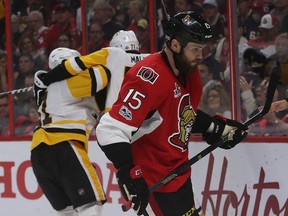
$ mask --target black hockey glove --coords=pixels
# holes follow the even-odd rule
[[[132,164],[127,164],[122,167],[118,170],[116,174],[119,186],[122,194],[127,201],[131,201],[133,204],[133,208],[137,215],[142,215],[144,212],[148,204],[149,200],[149,189],[143,177],[142,176],[142,171],[140,167],[139,166],[135,166]]]
[[[208,132],[203,134],[203,138],[208,144],[212,144],[218,142],[222,139],[223,144],[219,147],[225,149],[230,149],[243,140],[247,135],[246,129],[248,131],[248,127],[243,124],[239,122],[234,120],[228,119],[220,115],[216,115],[212,117],[213,124],[214,122],[214,127],[213,132],[209,133]]]
[[[47,71],[41,70],[40,70],[35,73],[34,78],[33,93],[35,98],[36,104],[39,107],[41,104],[44,98],[44,97],[47,87],[44,83],[44,79],[47,74]]]

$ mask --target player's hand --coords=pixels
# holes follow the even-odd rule
[[[48,72],[43,70],[39,70],[35,73],[34,78],[33,93],[35,98],[36,104],[39,107],[41,104],[43,100],[45,92],[46,92],[47,87],[43,82],[44,79],[47,73]]]
[[[212,144],[222,140],[223,144],[219,147],[225,149],[230,149],[243,140],[247,135],[247,133],[248,127],[243,124],[239,122],[234,120],[228,119],[220,115],[216,115],[212,117],[214,125],[214,128],[212,133],[204,133],[203,135],[204,141],[205,139],[208,144]]]
[[[127,201],[131,201],[133,206],[134,211],[139,215],[143,214],[148,204],[149,200],[149,189],[142,175],[142,171],[140,167],[139,166],[135,166],[132,164],[127,164],[119,169],[116,174],[119,186],[122,193],[122,194]]]

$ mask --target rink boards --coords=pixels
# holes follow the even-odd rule
[[[242,143],[231,150],[227,150],[217,149],[211,154],[196,163],[192,168],[192,176],[196,201],[197,205],[201,205],[207,216],[221,215],[257,215],[283,215],[288,214],[288,144],[282,143]],[[20,215],[39,216],[51,216],[56,214],[49,204],[38,185],[32,171],[30,160],[30,142],[26,141],[18,142],[0,142],[0,216],[16,216]],[[103,216],[109,216],[113,215],[122,216],[132,216],[133,212],[122,213],[121,206],[124,200],[120,195],[115,176],[115,169],[98,147],[95,141],[90,141],[89,153],[90,157],[97,169],[107,195],[107,202],[104,206],[103,211]],[[195,143],[190,143],[190,152],[191,157],[207,147],[207,144],[200,142]]]

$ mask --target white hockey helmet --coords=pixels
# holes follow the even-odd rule
[[[109,46],[112,47],[118,47],[125,51],[134,50],[139,51],[139,42],[135,34],[132,30],[124,31],[125,30],[120,30],[114,34],[110,42]]]
[[[56,67],[57,65],[61,64],[63,60],[70,59],[68,58],[80,56],[80,53],[76,50],[71,49],[63,47],[60,47],[55,49],[50,53],[49,58],[49,60],[48,65],[49,63],[49,68],[52,69]]]

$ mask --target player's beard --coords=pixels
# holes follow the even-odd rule
[[[179,70],[179,73],[184,75],[185,74],[194,73],[196,71],[198,63],[200,62],[200,60],[198,61],[192,62],[195,64],[191,64],[191,62],[189,62],[184,54],[179,54],[181,55],[174,55],[174,60],[176,68]]]

